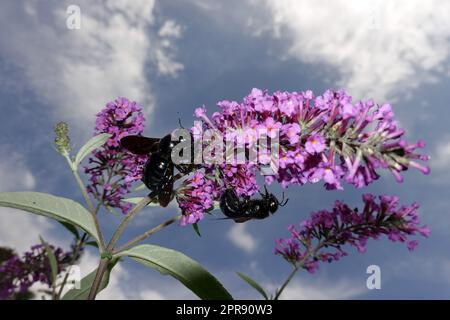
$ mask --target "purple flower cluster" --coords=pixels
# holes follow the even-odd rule
[[[142,133],[144,129],[144,117],[139,104],[122,97],[121,97],[112,102],[109,102],[106,106],[97,116],[95,130],[95,135],[102,133],[108,133],[112,135],[105,145],[95,151],[89,161],[89,166],[85,168],[85,173],[90,174],[89,183],[87,190],[96,197],[99,201],[103,201],[107,206],[120,208],[126,214],[133,206],[129,203],[122,202],[123,196],[129,193],[133,182],[141,179],[142,168],[147,159],[147,156],[137,156],[120,148],[120,139],[129,135],[137,135]]]
[[[312,91],[300,92],[282,92],[278,91],[271,95],[266,92],[254,88],[241,104],[233,101],[222,101],[218,104],[222,111],[214,113],[210,120],[206,115],[204,108],[197,109],[196,114],[204,122],[204,126],[224,133],[231,128],[243,133],[258,129],[265,129],[272,139],[275,135],[275,130],[279,130],[280,140],[280,170],[276,175],[266,177],[267,182],[271,182],[275,179],[283,185],[313,183],[323,180],[328,189],[343,189],[340,182],[342,178],[357,187],[368,185],[379,177],[376,170],[380,168],[389,169],[398,181],[403,181],[399,173],[411,166],[429,174],[429,168],[419,164],[417,160],[427,161],[429,157],[413,153],[416,149],[425,147],[423,141],[410,145],[403,139],[404,129],[398,128],[390,104],[376,105],[372,99],[366,102],[352,102],[352,98],[344,91],[327,91],[322,95],[315,98]],[[243,138],[249,143],[255,139]]]
[[[14,254],[7,260],[0,264],[0,299],[2,300],[9,299],[13,294],[26,292],[33,284],[39,282],[51,286],[51,269],[48,256],[44,246],[40,244],[34,246],[21,257]],[[57,261],[58,269],[58,273],[62,272],[72,260],[73,256],[73,252],[65,252],[60,248],[56,248],[50,245],[50,247],[54,253]]]
[[[393,242],[406,242],[408,249],[413,250],[418,244],[417,240],[409,240],[409,236],[420,234],[428,238],[430,232],[427,226],[419,226],[420,222],[417,213],[419,206],[415,203],[409,206],[399,206],[399,197],[383,195],[376,198],[370,194],[363,195],[364,206],[362,210],[354,209],[337,200],[332,211],[323,210],[312,213],[309,219],[301,222],[299,229],[292,225],[288,228],[291,234],[290,238],[277,240],[276,254],[280,254],[289,262],[298,267],[302,267],[312,273],[319,268],[319,262],[329,262],[336,261],[348,254],[342,247],[347,244],[354,247],[360,252],[365,252],[367,242],[369,238],[378,239],[381,235],[385,235]]]
[[[180,208],[184,214],[181,220],[181,225],[193,224],[204,218],[204,212],[210,209],[214,205],[213,200],[219,196],[220,185],[215,181],[206,177],[204,173],[200,171],[196,171],[193,176],[187,179],[186,181],[177,193],[177,199]]]
[[[249,148],[259,139],[258,132],[265,132],[270,139],[279,136],[278,171],[274,174],[264,176],[266,185],[276,181],[284,187],[294,184],[298,185],[323,181],[327,190],[342,189],[343,180],[360,189],[379,178],[378,169],[389,169],[399,183],[403,181],[400,172],[413,167],[426,174],[430,173],[430,169],[417,161],[428,161],[428,156],[416,153],[416,149],[425,147],[423,140],[411,145],[403,139],[404,130],[397,126],[390,104],[376,105],[373,100],[356,102],[344,90],[336,91],[328,90],[323,95],[314,97],[312,91],[300,92],[276,92],[271,95],[266,91],[255,89],[240,103],[233,101],[222,101],[217,104],[222,111],[213,113],[211,117],[207,116],[205,107],[196,108],[195,114],[201,121],[192,127],[191,131],[194,137],[199,136],[208,129],[219,131],[226,141],[232,138]],[[231,187],[239,195],[251,196],[259,190],[256,177],[258,172],[262,172],[262,166],[259,162],[228,163],[208,164],[203,165],[205,174],[211,178],[220,177],[221,182],[214,191],[220,199],[220,190]],[[189,197],[179,199],[180,208],[190,208]],[[203,215],[196,213],[196,219],[186,219],[186,221],[196,221]],[[190,210],[183,213],[189,216]]]

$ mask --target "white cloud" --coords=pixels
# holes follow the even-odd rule
[[[448,136],[444,136],[442,143],[435,147],[431,154],[430,159],[431,177],[433,182],[437,184],[448,184],[448,176],[449,178],[448,169],[450,166],[450,140]],[[439,201],[435,201],[434,206],[441,206],[445,209],[447,202],[445,199],[443,202]]]
[[[133,299],[129,295],[130,292],[126,290],[120,285],[129,280],[129,273],[120,265],[115,266],[110,276],[110,281],[107,288],[100,292],[97,299],[104,300],[118,300]]]
[[[431,158],[431,166],[433,169],[442,170],[442,169],[447,170],[450,166],[450,141],[446,141],[448,142],[440,144],[439,145],[436,149],[433,156]]]
[[[181,26],[176,23],[176,22],[172,20],[168,20],[164,22],[164,23],[161,27],[158,32],[159,37],[168,37],[179,38],[181,35]]]
[[[158,36],[160,39],[160,46],[154,50],[154,55],[157,61],[157,66],[159,73],[164,75],[175,76],[184,68],[183,64],[175,61],[174,53],[176,50],[173,40],[177,39],[181,37],[182,30],[180,26],[175,21],[171,20],[167,20],[161,27],[158,32]]]
[[[183,299],[186,300],[194,298],[193,294],[176,280],[170,277],[163,276],[150,270],[144,270],[143,273],[139,272],[135,272],[134,268],[128,265],[119,263],[112,271],[108,287],[98,294],[98,299],[103,300],[122,300],[126,299],[145,300]],[[99,263],[96,259],[94,263]]]
[[[33,245],[39,242],[39,235],[42,235],[48,242],[52,242],[56,239],[51,235],[52,225],[46,218],[35,216],[22,211],[8,208],[0,208],[0,245],[13,248],[20,253],[28,249]],[[0,192],[32,190],[35,186],[36,182],[34,177],[30,170],[26,167],[22,157],[18,154],[13,152],[8,152],[8,157],[0,158]]]
[[[440,251],[431,252],[426,250],[421,250],[419,245],[419,251],[415,253],[406,259],[396,259],[389,262],[382,270],[383,276],[382,284],[385,288],[386,277],[390,281],[395,279],[399,279],[409,281],[413,283],[418,282],[434,286],[438,292],[447,291],[447,296],[450,291],[450,259],[445,255],[439,254]]]
[[[353,298],[361,294],[368,289],[363,286],[359,286],[347,280],[340,280],[336,282],[324,282],[326,281],[316,279],[314,284],[303,281],[295,281],[289,284],[281,295],[281,299],[296,300],[322,300],[345,299]]]
[[[29,190],[34,188],[36,183],[34,177],[32,173],[26,166],[23,157],[19,154],[15,152],[12,152],[4,147],[2,152],[5,156],[0,159],[0,192],[11,191],[15,189],[25,189]]]
[[[254,252],[257,247],[257,240],[250,234],[246,228],[246,224],[234,224],[227,233],[227,237],[234,245],[248,253]]]
[[[146,63],[153,62],[161,74],[176,75],[183,67],[173,56],[174,42],[181,34],[181,28],[172,20],[163,24],[160,30],[154,16],[154,1],[141,0],[137,1],[86,1],[77,2],[81,9],[81,30],[67,30],[66,25],[66,8],[68,4],[60,3],[44,7],[37,1],[13,4],[0,3],[0,36],[1,52],[8,60],[21,67],[30,86],[42,100],[56,110],[56,116],[72,120],[82,128],[93,124],[93,115],[108,102],[121,94],[142,103],[149,111],[153,107],[154,99],[150,83],[146,77]]]
[[[448,67],[447,62],[450,51],[450,3],[436,0],[424,1],[419,0],[403,1],[373,0],[338,0],[334,1],[318,0],[266,0],[265,4],[269,11],[269,18],[265,15],[259,21],[252,16],[248,21],[256,35],[269,31],[287,43],[287,52],[271,51],[277,57],[293,57],[305,63],[324,64],[339,70],[339,81],[337,85],[348,88],[358,99],[373,96],[380,99],[406,92],[417,87],[423,82],[432,80],[433,74],[441,71],[445,73]],[[259,11],[261,2],[249,0]]]
[[[42,235],[45,240],[51,243],[55,243],[59,245],[63,245],[58,241],[54,241],[57,239],[52,234],[53,225],[46,218],[37,216],[18,210],[6,208],[0,208],[0,246],[4,246],[11,247],[19,253],[21,253],[29,249],[33,245],[39,243],[39,235]]]
[[[140,291],[139,299],[142,300],[162,300],[166,299],[161,293],[155,290],[148,289],[141,292]]]

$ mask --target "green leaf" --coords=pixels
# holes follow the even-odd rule
[[[98,244],[96,244],[98,243],[94,241],[93,241],[86,242],[86,245],[91,246],[97,248],[99,248]]]
[[[220,210],[220,201],[214,201],[212,210]]]
[[[197,262],[180,252],[170,249],[154,245],[145,244],[133,247],[118,254],[118,256],[128,256],[137,261],[145,265],[158,271],[164,275],[169,275],[175,278],[188,288],[200,298],[203,299],[232,300],[232,296],[230,294],[216,278],[212,275]]]
[[[85,300],[88,298],[91,287],[95,278],[97,272],[97,268],[82,279],[80,283],[80,289],[76,289],[74,288],[70,290],[63,296],[62,300]],[[109,282],[110,275],[111,271],[115,264],[113,261],[108,267],[104,274],[100,284],[98,292],[106,288]]]
[[[199,228],[198,223],[193,223],[195,224],[192,224],[194,230],[197,234],[200,238],[201,236],[201,234]]]
[[[54,252],[50,247],[46,241],[40,236],[41,237],[39,237],[42,244],[43,244],[48,257],[51,270],[51,274],[52,284],[55,284],[57,278],[58,272],[58,265],[56,257]]]
[[[0,193],[0,207],[8,207],[22,210],[51,218],[60,221],[78,226],[89,234],[99,242],[99,238],[96,229],[94,220],[91,214],[81,205],[73,200],[44,193],[32,192],[6,192],[4,193]]]
[[[256,290],[267,300],[269,300],[267,293],[264,290],[257,282],[248,276],[239,272],[236,272],[238,276],[246,282]]]
[[[76,156],[73,165],[74,163],[75,169],[83,160],[83,159],[93,151],[98,148],[105,144],[107,140],[111,137],[111,135],[106,133],[102,133],[102,134],[97,135],[88,140],[85,145],[82,146]]]
[[[137,204],[145,198],[143,197],[129,197],[131,198],[126,198],[122,200],[122,201],[134,204]],[[156,199],[154,202],[151,202],[147,205],[150,206],[159,206],[159,204]]]
[[[80,236],[78,230],[73,224],[65,222],[59,221],[58,221],[63,227],[74,235],[76,239],[80,239]]]
[[[141,183],[143,184],[141,184],[134,189],[133,191],[138,191],[145,190],[146,188],[145,184]]]

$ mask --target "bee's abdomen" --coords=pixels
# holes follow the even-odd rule
[[[230,218],[234,218],[242,216],[242,213],[243,209],[241,203],[236,195],[233,190],[229,189],[226,189],[224,193],[222,194],[220,202],[220,206],[221,210],[224,214],[226,216]]]
[[[143,181],[147,188],[153,191],[158,189],[164,176],[166,175],[170,163],[163,157],[159,153],[155,153],[150,156],[150,158],[147,162],[144,167],[143,176]]]

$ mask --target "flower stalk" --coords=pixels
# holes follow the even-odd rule
[[[128,249],[134,245],[142,241],[161,230],[179,220],[182,216],[178,215],[174,217],[170,219],[169,219],[155,227],[140,235],[131,240],[120,247],[114,250],[114,254],[117,254],[123,251]]]

